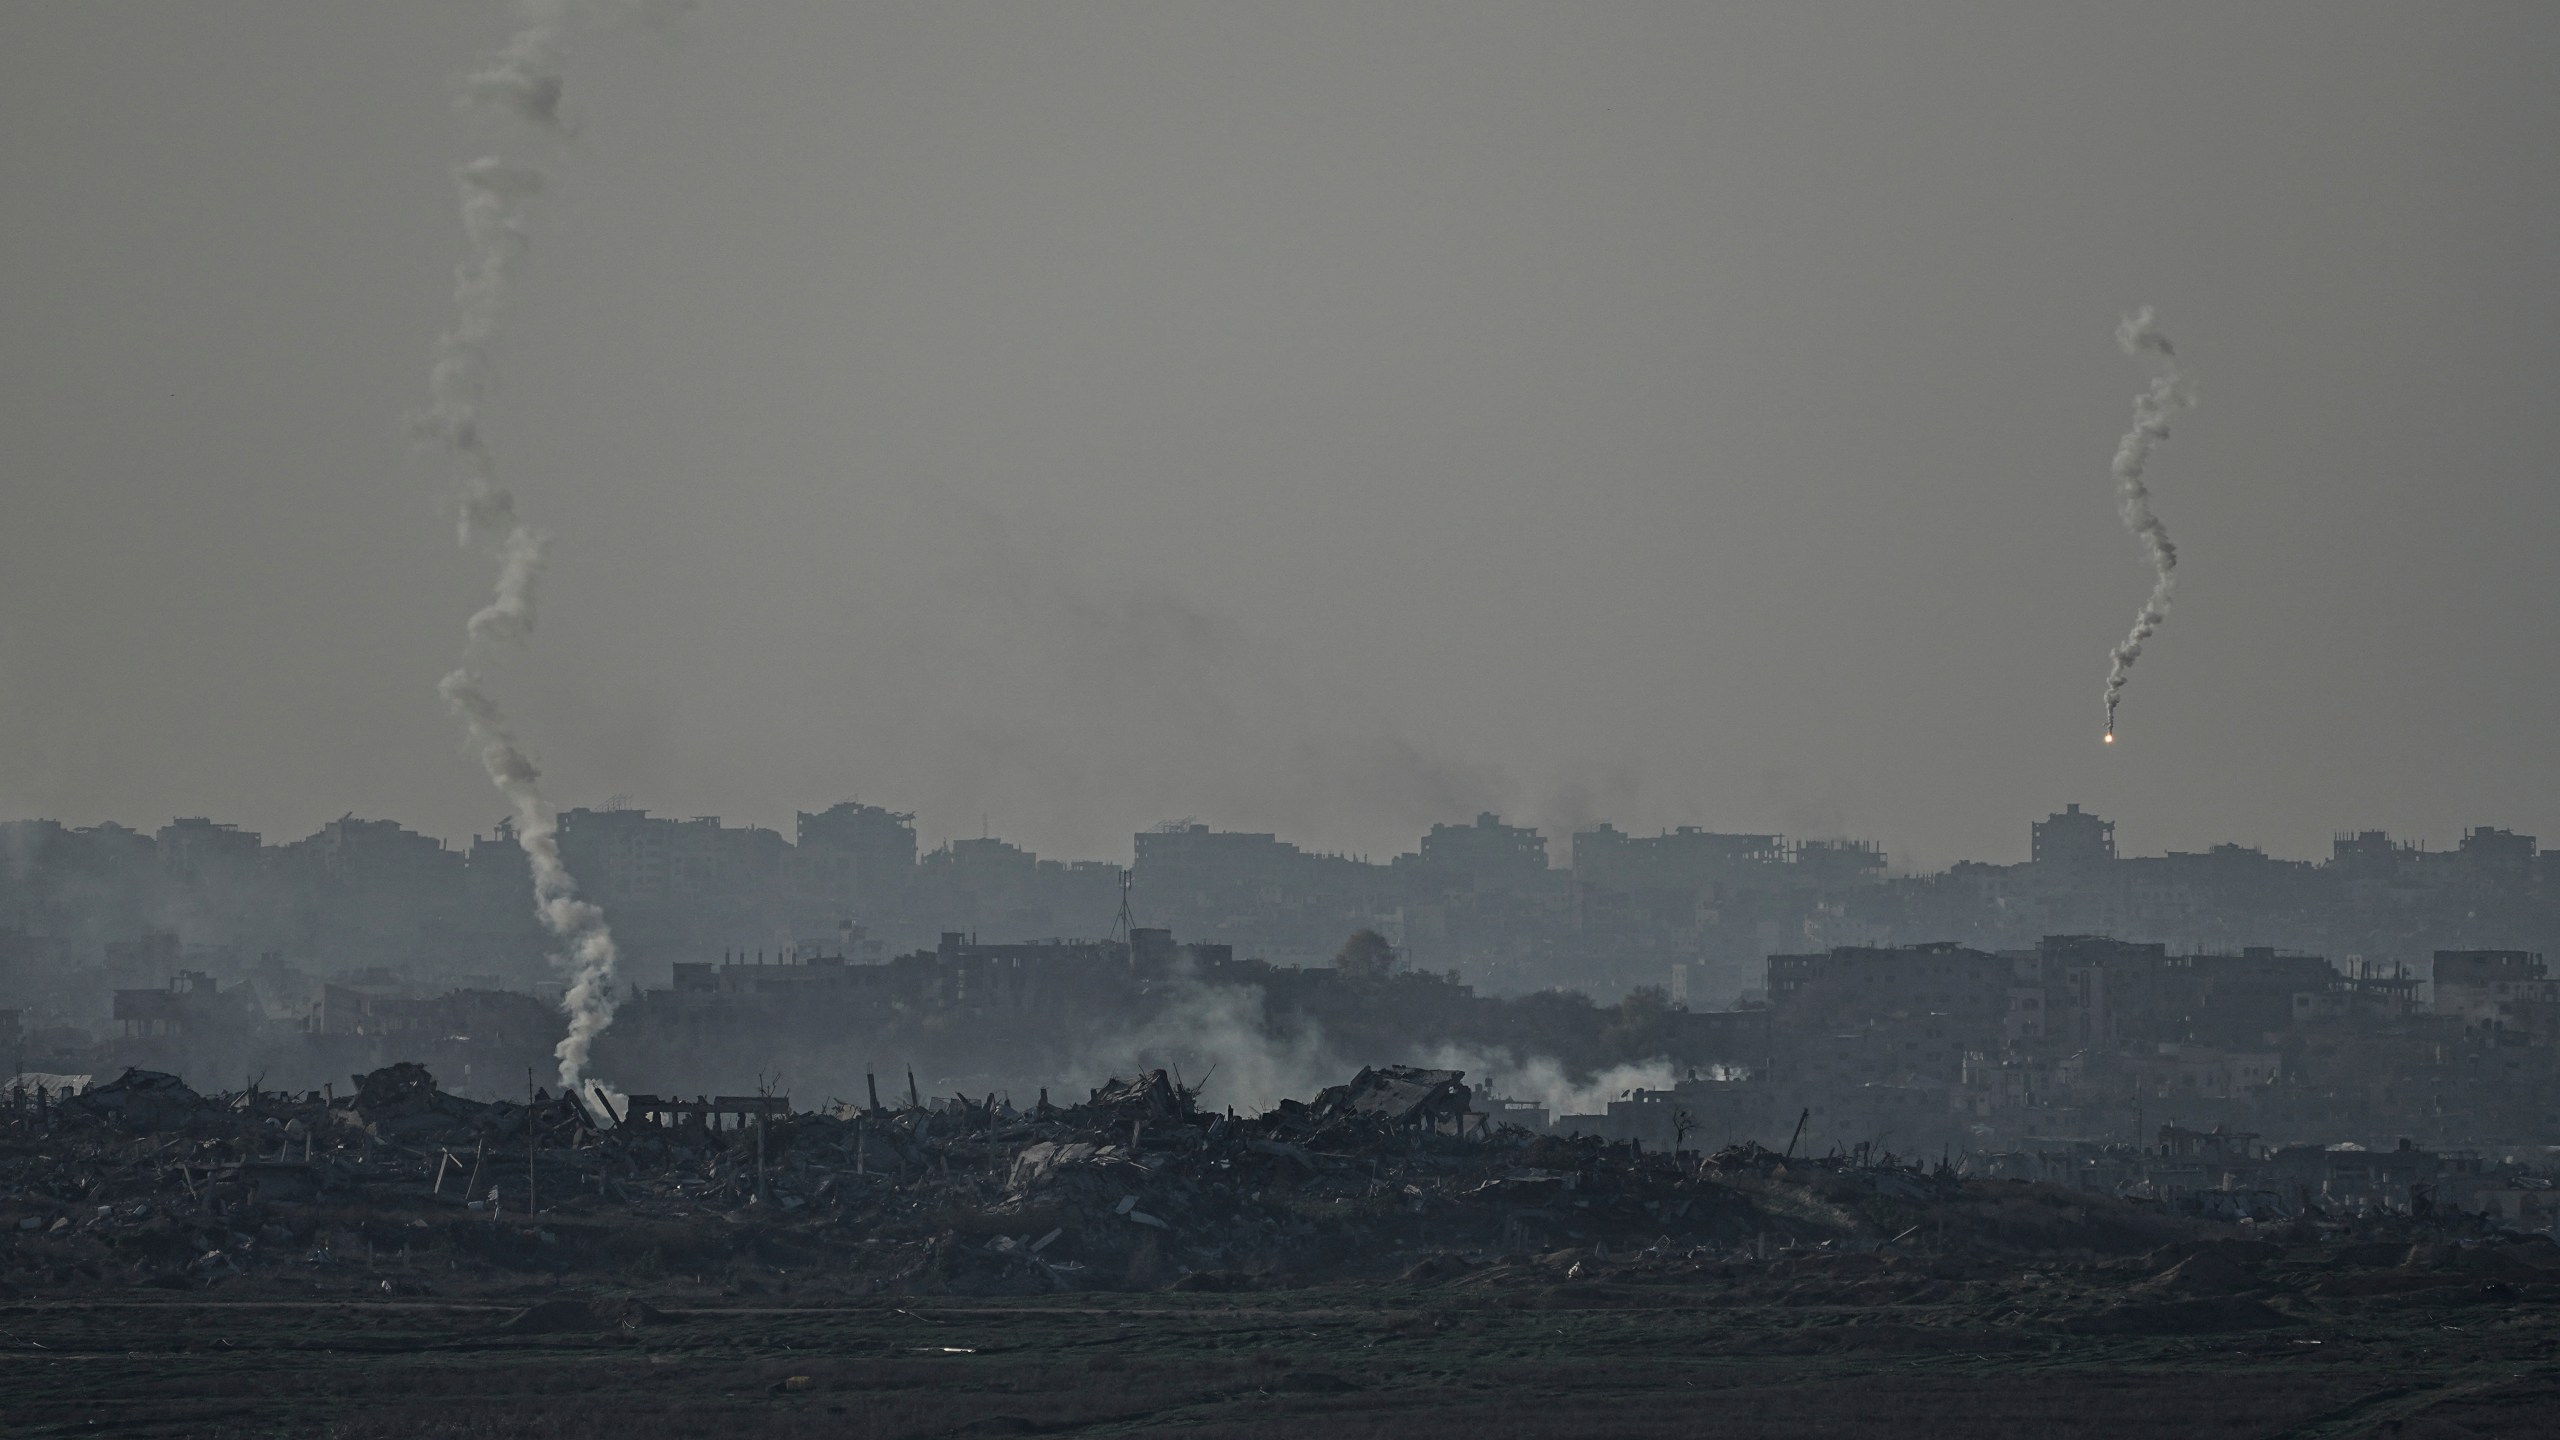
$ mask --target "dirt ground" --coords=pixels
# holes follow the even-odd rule
[[[1517,1440],[1554,1436],[2041,1437],[2533,1436],[2560,1433],[2560,1303],[2472,1285],[2328,1295],[2316,1284],[2256,1298],[2145,1300],[2099,1273],[2030,1274],[1913,1297],[1848,1303],[1818,1288],[1556,1283],[1478,1270],[1434,1281],[1252,1294],[1063,1295],[1022,1299],[887,1299],[831,1304],[677,1291],[640,1295],[530,1287],[431,1298],[348,1291],[260,1295],[89,1295],[0,1305],[0,1435],[595,1437],[1121,1435]]]

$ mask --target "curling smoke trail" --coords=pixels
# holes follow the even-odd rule
[[[460,487],[459,526],[461,543],[488,554],[500,567],[492,599],[468,620],[464,661],[440,681],[439,692],[465,728],[470,746],[510,805],[515,832],[531,866],[538,917],[563,948],[554,958],[570,975],[563,1005],[569,1028],[555,1050],[563,1088],[582,1093],[592,1041],[610,1024],[616,1005],[617,949],[601,908],[581,898],[558,849],[556,813],[538,790],[539,774],[473,664],[487,645],[524,641],[534,625],[536,588],[546,555],[547,539],[520,518],[513,495],[501,485],[478,416],[489,375],[489,356],[513,268],[528,245],[523,207],[542,188],[542,171],[531,164],[488,155],[457,170],[468,255],[457,273],[454,320],[438,341],[431,379],[431,404],[417,428],[456,465]],[[561,134],[562,42],[568,19],[568,0],[527,0],[524,25],[501,52],[463,84],[463,101],[473,108],[504,113],[549,135]]]
[[[2111,666],[2104,694],[2107,739],[2113,739],[2115,714],[2132,667],[2168,614],[2178,558],[2176,548],[2154,512],[2144,474],[2153,450],[2170,435],[2170,417],[2194,403],[2190,386],[2178,366],[2171,343],[2157,325],[2153,310],[2147,305],[2122,321],[2116,338],[2126,354],[2158,356],[2159,369],[2144,392],[2135,399],[2135,423],[2121,440],[2111,468],[2118,484],[2120,516],[2141,542],[2155,571],[2154,585],[2126,638],[2111,650]]]

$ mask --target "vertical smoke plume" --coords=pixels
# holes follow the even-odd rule
[[[431,377],[431,403],[417,427],[458,471],[460,540],[498,563],[499,573],[492,598],[467,622],[465,661],[442,679],[438,691],[464,726],[470,745],[511,808],[515,832],[531,866],[538,917],[563,948],[554,958],[570,975],[563,1006],[570,1022],[555,1050],[562,1085],[582,1093],[590,1047],[614,1016],[617,951],[601,908],[581,899],[558,850],[556,814],[538,790],[539,774],[473,664],[486,646],[525,640],[534,625],[536,588],[546,555],[546,538],[520,518],[513,495],[500,484],[478,414],[488,383],[490,353],[513,269],[528,245],[523,207],[542,188],[542,171],[535,165],[492,155],[457,170],[468,256],[457,273],[454,320],[438,341]],[[509,116],[549,135],[561,134],[561,48],[568,17],[567,0],[527,0],[524,25],[500,53],[463,83],[465,105]]]
[[[567,1032],[555,1048],[562,1085],[573,1093],[584,1093],[586,1068],[593,1041],[611,1022],[618,1000],[614,987],[619,954],[601,908],[578,897],[575,881],[560,857],[555,814],[537,788],[539,774],[474,672],[463,666],[445,675],[438,690],[460,719],[489,776],[511,804],[517,839],[529,859],[540,921],[564,946],[555,959],[571,974],[563,1005],[569,1020]]]
[[[2193,403],[2191,388],[2177,364],[2171,342],[2158,327],[2152,309],[2147,305],[2122,321],[2116,338],[2126,354],[2158,356],[2159,369],[2144,392],[2135,399],[2135,423],[2121,440],[2111,468],[2118,484],[2120,516],[2141,542],[2155,571],[2154,585],[2126,638],[2111,650],[2111,666],[2104,694],[2107,740],[2113,741],[2115,714],[2133,665],[2168,613],[2178,557],[2176,548],[2154,512],[2144,474],[2153,450],[2170,435],[2170,417]]]

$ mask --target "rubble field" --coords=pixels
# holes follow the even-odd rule
[[[1208,1112],[1161,1071],[1114,1083],[1069,1106],[959,1096],[793,1113],[784,1097],[457,1099],[416,1065],[389,1066],[334,1094],[197,1093],[175,1077],[138,1071],[68,1098],[8,1096],[0,1148],[0,1434],[487,1436],[1178,1434],[2041,1436],[2544,1435],[2560,1430],[2560,1245],[2456,1212],[2227,1223],[2048,1184],[1963,1178],[1944,1166],[1735,1148],[1704,1156],[1482,1128],[1459,1074],[1388,1066],[1257,1117]]]

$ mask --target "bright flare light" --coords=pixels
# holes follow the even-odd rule
[[[2115,743],[2115,737],[2111,731],[2107,731],[2103,738],[2104,743],[2111,744]]]

